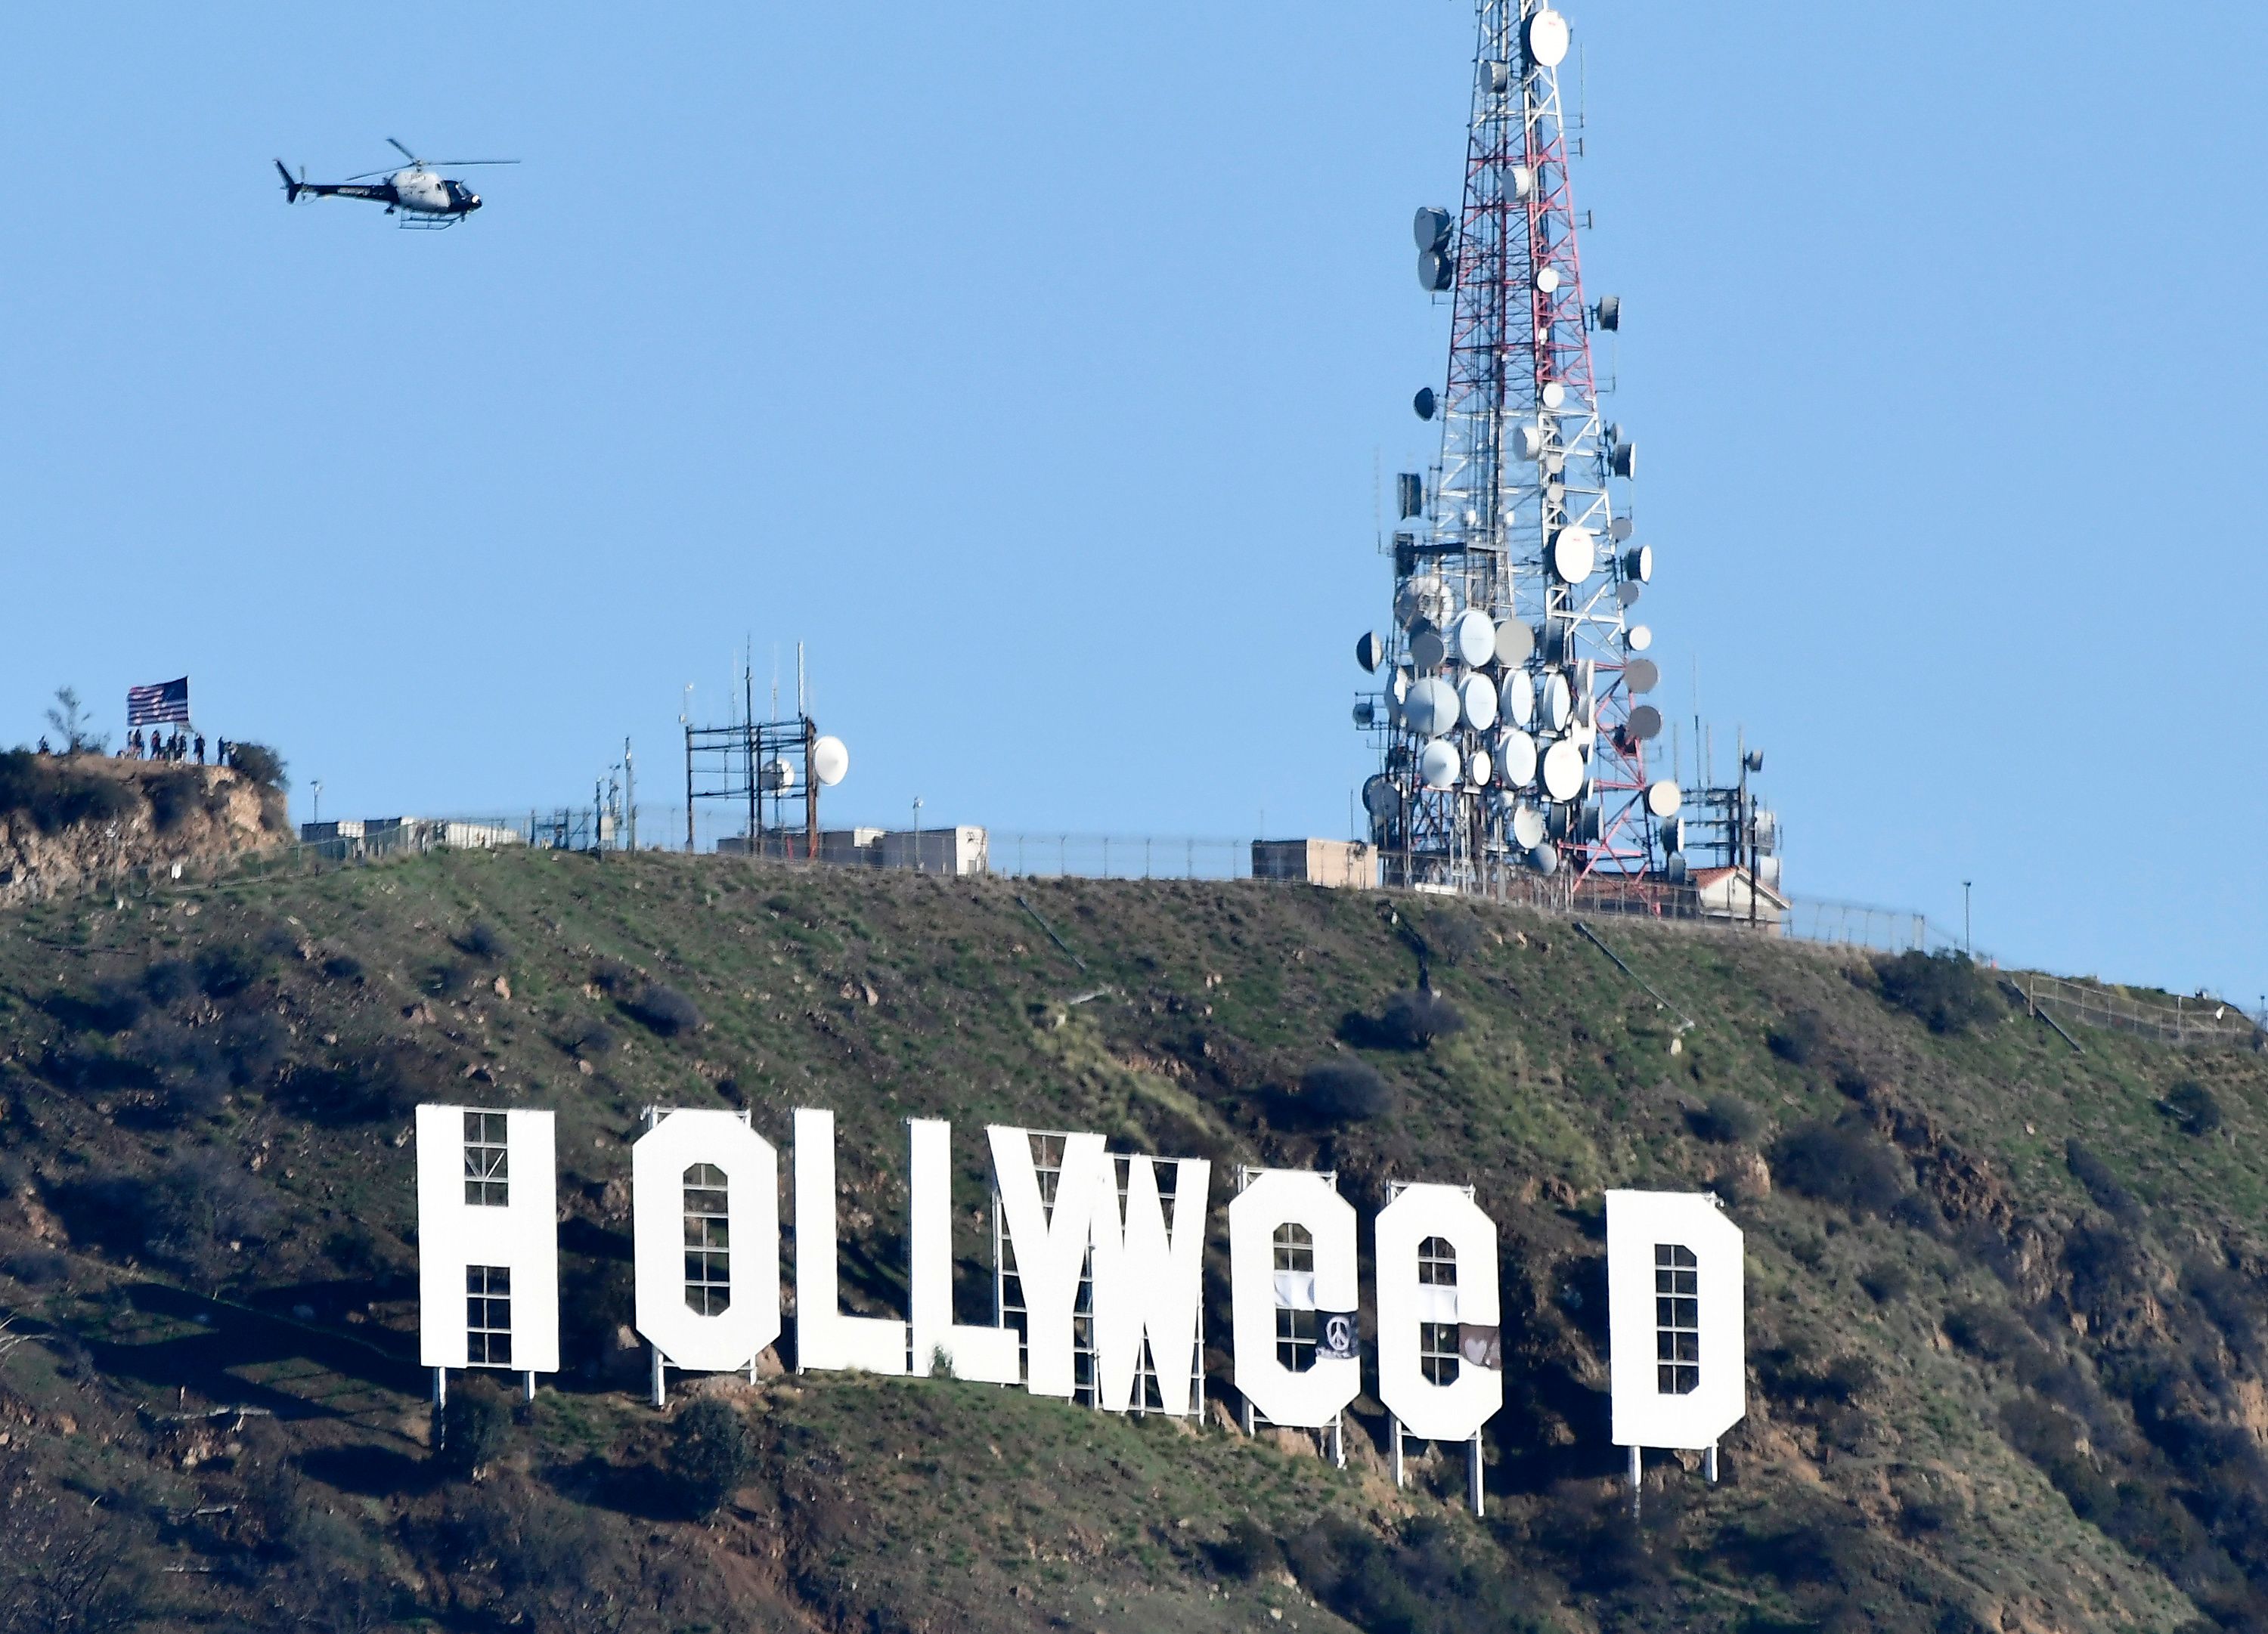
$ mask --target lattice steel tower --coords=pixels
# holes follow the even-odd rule
[[[1557,72],[1570,46],[1566,20],[1541,0],[1481,0],[1462,211],[1418,212],[1420,284],[1454,301],[1446,390],[1418,393],[1418,413],[1443,422],[1441,460],[1429,475],[1399,478],[1391,633],[1364,637],[1358,658],[1387,685],[1358,699],[1356,723],[1381,739],[1381,769],[1363,791],[1388,882],[1487,894],[1628,886],[1662,873],[1660,823],[1677,812],[1676,786],[1648,777],[1645,745],[1660,732],[1661,714],[1641,698],[1659,682],[1649,630],[1631,615],[1652,570],[1651,548],[1634,543],[1627,497],[1636,447],[1600,414],[1591,334],[1620,328],[1616,297],[1586,303],[1569,173],[1570,136]]]

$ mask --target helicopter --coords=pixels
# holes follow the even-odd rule
[[[421,158],[394,137],[387,141],[410,161],[407,168],[362,173],[337,184],[308,183],[304,167],[296,180],[280,158],[276,161],[290,203],[325,197],[353,198],[385,203],[387,215],[397,215],[400,227],[439,231],[454,225],[482,207],[481,196],[462,182],[436,174],[436,166],[460,167],[519,164],[519,160],[430,161]]]

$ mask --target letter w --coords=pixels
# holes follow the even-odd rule
[[[1138,1404],[1134,1395],[1146,1338],[1163,1412],[1186,1417],[1196,1410],[1192,1387],[1202,1293],[1202,1259],[1209,1207],[1209,1162],[1200,1159],[1175,1159],[1172,1228],[1169,1232],[1154,1165],[1149,1158],[1124,1158],[1128,1170],[1122,1211],[1114,1185],[1110,1198],[1098,1200],[1094,1217],[1093,1256],[1094,1331],[1100,1406],[1122,1413]]]

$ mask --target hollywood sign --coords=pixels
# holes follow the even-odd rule
[[[960,1323],[954,1312],[950,1125],[909,1120],[909,1294],[904,1319],[847,1314],[840,1303],[834,1114],[799,1108],[792,1115],[795,1356],[799,1370],[953,1376],[1069,1400],[1083,1391],[1098,1408],[1191,1416],[1203,1411],[1202,1259],[1212,1206],[1208,1162],[1110,1153],[1100,1134],[1051,1135],[988,1126],[999,1254],[996,1291],[1015,1284],[1017,1325],[1002,1299],[990,1324]],[[534,1378],[560,1366],[554,1115],[427,1105],[416,1109],[422,1358],[442,1398],[448,1370],[497,1367]],[[631,1152],[636,1329],[652,1347],[657,1402],[665,1370],[747,1371],[783,1334],[779,1153],[740,1113],[684,1109],[652,1113]],[[1633,1453],[1645,1446],[1711,1450],[1745,1410],[1742,1235],[1707,1194],[1606,1193],[1611,1439]],[[1277,1426],[1330,1430],[1363,1387],[1356,1211],[1322,1173],[1244,1169],[1227,1207],[1233,1383],[1254,1417]],[[1477,1498],[1477,1435],[1503,1403],[1497,1228],[1464,1186],[1399,1183],[1373,1219],[1373,1356],[1379,1399],[1393,1417],[1397,1468],[1402,1439],[1473,1442]]]

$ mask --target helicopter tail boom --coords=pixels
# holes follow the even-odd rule
[[[287,167],[279,158],[276,164],[287,194],[287,203],[297,203],[303,190],[304,184],[294,180]]]

